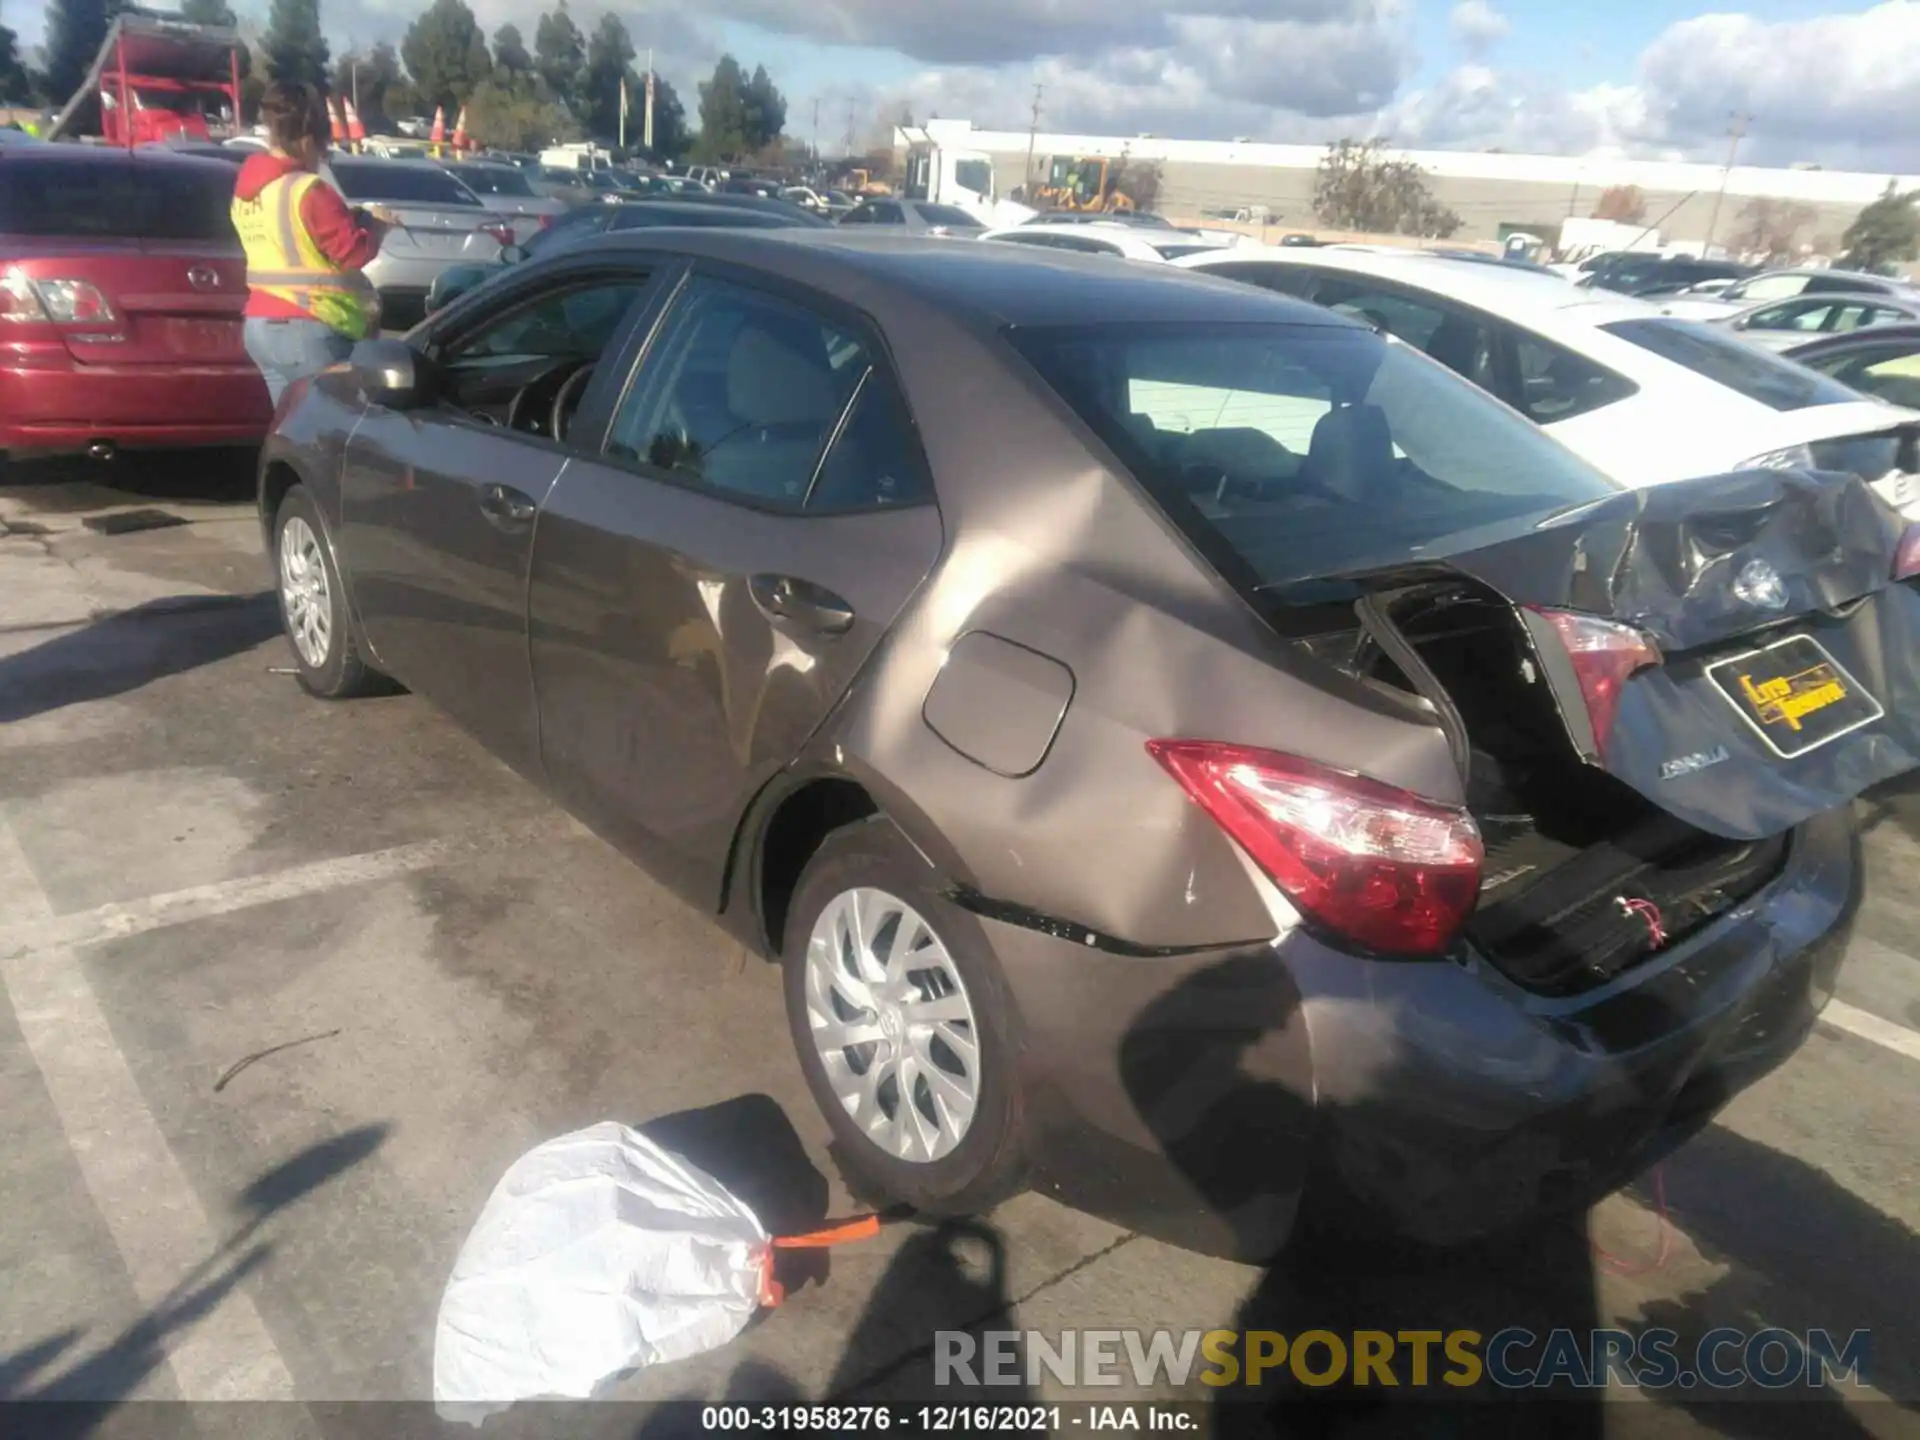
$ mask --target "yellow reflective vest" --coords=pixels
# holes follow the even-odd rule
[[[339,269],[329,261],[306,229],[299,208],[308,187],[323,182],[313,173],[297,172],[272,179],[253,199],[234,199],[230,214],[246,255],[248,287],[284,300],[351,339],[362,339],[378,327],[379,299],[370,281],[360,272]]]

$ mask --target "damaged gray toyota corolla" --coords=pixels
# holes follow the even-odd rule
[[[1178,271],[1030,250],[824,232],[654,232],[593,243],[522,269],[291,393],[262,460],[260,504],[303,684],[339,696],[388,674],[425,695],[644,865],[784,964],[793,1042],[847,1163],[884,1192],[933,1210],[971,1210],[1029,1181],[1194,1246],[1264,1256],[1323,1210],[1446,1244],[1594,1198],[1630,1178],[1801,1042],[1832,986],[1861,883],[1851,799],[1914,764],[1920,715],[1918,560],[1897,519],[1858,481],[1768,472],[1623,493],[1510,411],[1416,352],[1323,310]]]

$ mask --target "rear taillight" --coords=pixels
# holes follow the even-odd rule
[[[555,222],[553,216],[549,214],[543,214],[538,217],[538,229],[543,230],[551,228]]]
[[[503,222],[489,222],[477,226],[479,232],[487,235],[499,242],[503,246],[514,244],[514,237],[511,225]]]
[[[0,283],[0,320],[30,323],[85,324],[111,323],[117,318],[104,293],[90,283],[78,280],[29,277],[17,269],[9,269]]]
[[[1660,652],[1650,637],[1632,627],[1590,615],[1560,610],[1536,609],[1532,611],[1551,625],[1569,656],[1586,705],[1596,749],[1603,754],[1616,717],[1623,687],[1632,674],[1661,662]]]
[[[1920,574],[1920,525],[1912,525],[1906,529],[1897,548],[1892,578],[1896,580],[1910,579]]]
[[[1478,828],[1466,811],[1442,806],[1400,789],[1269,750],[1224,743],[1184,740],[1154,740],[1146,747],[1201,807],[1254,859],[1309,922],[1368,952],[1395,957],[1424,957],[1445,953],[1471,913],[1478,894],[1483,850]]]

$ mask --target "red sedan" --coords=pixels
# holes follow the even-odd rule
[[[266,388],[241,344],[246,264],[228,218],[234,169],[216,160],[61,144],[0,148],[0,457],[70,453],[110,454],[121,448],[258,444],[272,416]]]

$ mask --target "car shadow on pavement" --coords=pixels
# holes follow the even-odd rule
[[[259,450],[241,447],[222,447],[204,450],[129,452],[108,463],[77,457],[12,462],[0,478],[0,490],[28,510],[43,513],[65,513],[145,499],[182,503],[229,504],[253,499]]]
[[[0,660],[0,723],[12,722],[73,705],[127,694],[163,677],[185,672],[252,650],[282,631],[277,598],[271,591],[246,595],[180,596],[154,600],[61,633]]]
[[[238,1196],[243,1222],[206,1257],[190,1269],[158,1302],[99,1349],[56,1370],[51,1369],[83,1340],[83,1331],[70,1327],[0,1358],[0,1403],[43,1402],[34,1412],[33,1433],[37,1436],[77,1437],[89,1434],[127,1397],[167,1362],[170,1339],[216,1309],[236,1287],[265,1263],[274,1247],[259,1234],[272,1218],[367,1159],[383,1144],[390,1130],[386,1124],[368,1124],[314,1145],[258,1176]]]

